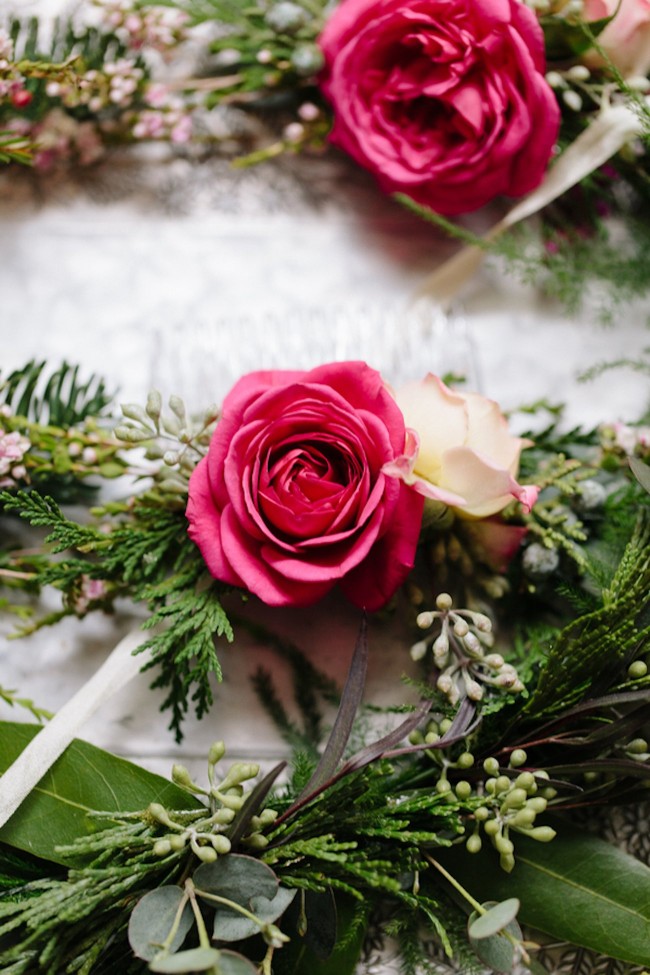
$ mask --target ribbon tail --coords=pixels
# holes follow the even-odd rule
[[[483,237],[486,245],[517,223],[537,213],[602,165],[620,150],[625,143],[642,132],[644,124],[640,112],[626,105],[619,104],[604,108],[597,117],[564,152],[550,169],[541,184],[507,212]],[[435,300],[447,310],[460,290],[479,268],[490,248],[469,244],[454,255],[425,279],[416,292],[415,299],[426,297]]]
[[[149,658],[147,653],[134,656],[134,652],[150,637],[151,631],[145,632],[139,628],[127,634],[115,647],[109,656],[90,679],[78,690],[32,740],[0,779],[0,828],[6,823],[37,784],[76,736],[83,724],[99,709],[102,704],[129,683],[140,671]]]

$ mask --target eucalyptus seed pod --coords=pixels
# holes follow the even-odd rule
[[[318,73],[322,68],[324,64],[324,57],[322,52],[316,44],[310,44],[306,43],[297,45],[291,54],[291,65],[298,75],[305,77],[309,77]]]
[[[559,554],[556,549],[547,547],[537,542],[533,542],[525,549],[522,560],[522,565],[525,575],[532,581],[542,581],[548,578],[558,569],[560,562]]]
[[[466,843],[466,848],[468,852],[474,854],[480,852],[482,846],[482,842],[480,837],[478,834],[474,834],[469,837]]]
[[[307,25],[308,21],[307,11],[302,7],[295,3],[287,1],[276,3],[265,13],[265,22],[269,28],[279,34],[284,34],[293,35]]]

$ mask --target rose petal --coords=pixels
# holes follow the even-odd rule
[[[482,518],[496,513],[501,510],[513,499],[520,500],[527,504],[531,496],[531,489],[520,486],[509,472],[494,465],[486,458],[466,447],[457,447],[445,452],[443,459],[440,480],[441,486],[451,485],[466,498],[466,502],[462,509],[462,513],[473,517]]]

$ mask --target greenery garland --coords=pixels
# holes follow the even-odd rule
[[[5,543],[0,558],[0,577],[23,634],[69,615],[109,610],[118,596],[147,604],[151,622],[165,623],[149,637],[156,684],[166,686],[172,726],[179,736],[190,701],[201,715],[211,704],[208,675],[219,672],[215,646],[247,626],[290,659],[305,727],[288,720],[269,673],[257,675],[261,699],[293,748],[288,778],[283,763],[260,779],[257,764],[239,762],[223,768],[226,745],[216,741],[209,752],[204,783],[175,765],[170,783],[81,741],[74,742],[0,831],[0,960],[7,975],[23,973],[200,972],[222,975],[353,971],[369,917],[380,908],[383,928],[399,940],[405,971],[428,970],[418,932],[424,925],[466,972],[482,966],[507,973],[518,962],[536,974],[546,971],[517,923],[637,966],[648,965],[650,869],[571,823],[579,810],[643,801],[647,796],[649,681],[647,660],[650,529],[646,432],[643,426],[562,431],[558,409],[523,456],[521,477],[542,489],[526,521],[526,543],[504,572],[482,561],[467,523],[433,506],[421,534],[414,571],[380,621],[396,615],[413,629],[412,655],[423,662],[417,709],[396,703],[397,726],[377,741],[360,706],[374,625],[363,620],[337,716],[323,749],[319,695],[331,700],[335,689],[299,652],[247,621],[231,588],[210,578],[185,528],[187,480],[210,441],[220,410],[192,418],[173,396],[168,411],[154,392],[144,408],[127,404],[116,428],[108,418],[111,403],[101,380],[81,381],[77,368],[33,362],[5,378],[2,387],[3,522],[15,532],[15,514],[49,533],[38,549]],[[38,725],[0,723],[0,766],[4,772],[34,736]],[[140,476],[145,468],[150,482],[120,503],[95,496],[101,480],[120,475]],[[42,618],[14,592],[36,594],[46,585],[61,591],[61,609]],[[1,699],[47,722],[48,716],[29,700],[3,688]],[[77,521],[61,508],[72,499],[89,505],[90,520]],[[459,698],[452,692],[460,659],[467,693]],[[423,597],[434,581],[439,593],[432,610]],[[499,623],[498,653],[490,631]]]

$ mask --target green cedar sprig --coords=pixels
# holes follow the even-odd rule
[[[610,684],[633,657],[636,649],[650,636],[650,623],[643,616],[650,590],[650,512],[642,510],[636,529],[626,548],[622,559],[609,587],[603,594],[602,606],[593,612],[578,618],[558,633],[541,673],[539,681],[525,708],[526,712],[537,717],[558,712],[584,699],[595,686],[610,674]]]
[[[45,541],[59,557],[51,559],[36,571],[36,582],[41,586],[53,586],[64,593],[64,607],[56,616],[30,622],[18,632],[23,634],[78,611],[77,595],[89,578],[103,581],[108,596],[96,608],[109,606],[116,597],[123,595],[146,605],[151,613],[145,627],[162,626],[145,642],[154,662],[160,669],[153,686],[169,689],[163,707],[172,711],[170,726],[180,740],[182,722],[192,701],[199,717],[207,711],[212,701],[210,675],[220,673],[214,642],[216,636],[232,641],[232,629],[218,597],[225,589],[207,576],[193,544],[187,535],[185,518],[182,510],[165,508],[144,495],[136,499],[125,515],[107,533],[94,525],[81,525],[67,518],[52,498],[44,498],[37,492],[21,491],[14,495],[4,492],[0,497],[7,510],[15,512],[35,526],[47,528],[50,532]],[[85,606],[77,615],[82,615],[88,610]]]

